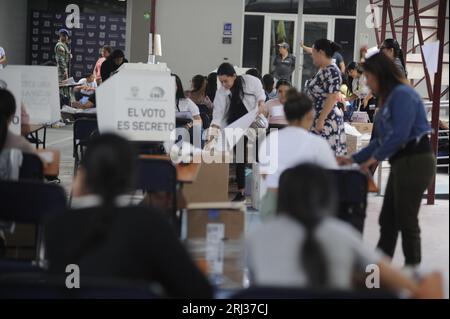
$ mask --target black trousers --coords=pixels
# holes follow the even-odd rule
[[[418,265],[421,261],[421,239],[418,215],[422,200],[423,194],[432,181],[435,175],[436,165],[436,161],[433,153],[427,153],[417,154],[400,158],[391,164],[391,172],[389,177],[381,213],[379,220],[381,236],[377,246],[388,256],[393,257],[395,250],[399,232],[402,236],[402,246],[406,265]]]
[[[237,184],[238,190],[245,189],[246,185],[246,182],[245,171],[248,161],[248,139],[249,138],[245,137],[244,138],[240,140],[236,146],[234,148],[234,163],[236,163],[236,174]],[[244,147],[242,147],[242,144],[244,144]],[[243,150],[244,154],[241,153]]]

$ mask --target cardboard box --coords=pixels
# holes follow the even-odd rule
[[[367,112],[354,112],[351,119],[352,123],[369,123],[370,121],[370,119]]]
[[[347,151],[350,156],[356,153],[360,150],[361,146],[361,137],[348,134],[346,134],[347,142]]]
[[[206,263],[206,271],[208,276],[218,285],[222,288],[242,288],[245,277],[244,252],[245,216],[246,207],[241,203],[206,203],[189,205],[187,215],[187,247],[193,259],[200,265]],[[215,234],[211,234],[211,229],[215,229],[220,231]],[[211,235],[213,239],[211,243]]]
[[[373,130],[373,123],[351,123],[351,125],[357,129],[361,134],[367,134],[371,135]]]
[[[225,240],[239,240],[243,237],[245,229],[245,213],[246,209],[244,203],[218,202],[216,203],[197,203],[188,205],[187,220],[187,239],[206,239],[207,229],[208,223],[225,224]]]
[[[209,164],[202,163],[198,176],[194,183],[190,184],[184,184],[183,193],[187,203],[227,202],[229,199],[229,163],[214,164],[216,163]]]

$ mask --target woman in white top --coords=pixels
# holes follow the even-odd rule
[[[178,75],[174,74],[171,75],[175,77],[176,83],[176,104],[177,112],[190,112],[193,120],[195,121],[193,122],[201,122],[200,112],[198,106],[190,99],[186,97],[185,92],[183,88],[181,80]]]
[[[287,170],[280,177],[280,183],[277,218],[261,226],[256,230],[249,234],[247,244],[247,263],[249,268],[251,285],[266,287],[304,288],[314,291],[352,290],[367,281],[369,275],[375,275],[373,268],[377,267],[381,284],[379,288],[389,289],[396,293],[407,292],[412,297],[430,297],[436,293],[435,282],[430,282],[432,275],[420,283],[415,282],[391,266],[381,253],[365,246],[360,235],[349,225],[333,217],[337,209],[337,191],[329,174],[322,168],[313,164],[304,164]]]
[[[211,125],[213,129],[210,135],[214,135],[217,130],[226,128],[230,124],[244,116],[248,113],[258,108],[260,114],[265,114],[265,104],[266,96],[260,79],[250,75],[246,75],[238,76],[233,66],[228,63],[223,63],[218,69],[217,73],[221,86],[218,90],[214,102],[213,119]],[[237,163],[236,168],[236,175],[238,187],[238,193],[233,201],[245,201],[245,163]],[[247,154],[244,154],[245,162]],[[247,148],[245,144],[245,153]]]
[[[97,88],[97,82],[96,82],[94,74],[87,74],[85,77],[78,82],[79,86],[75,87],[74,90],[75,92],[79,92],[84,96],[90,96],[94,94]]]
[[[284,105],[286,102],[286,95],[288,91],[293,87],[290,82],[286,80],[278,80],[276,87],[277,97],[268,101],[266,104],[266,108],[268,112],[269,116],[269,123],[284,124],[288,124],[284,112]]]
[[[322,138],[310,132],[311,127],[313,126],[315,115],[312,102],[305,94],[297,92],[297,89],[290,89],[286,95],[286,101],[284,105],[284,110],[289,126],[284,129],[273,132],[261,143],[259,154],[260,172],[264,178],[264,184],[267,189],[266,193],[262,200],[261,216],[263,220],[267,220],[275,215],[277,198],[279,177],[285,170],[299,164],[308,162],[316,164],[327,169],[337,169],[338,165],[333,151],[328,143]]]
[[[347,68],[348,75],[352,78],[352,96],[346,100],[351,102],[359,99],[358,103],[361,104],[366,108],[371,97],[370,90],[367,84],[365,75],[363,73],[362,67],[355,62],[351,62]]]

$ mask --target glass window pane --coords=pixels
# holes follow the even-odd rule
[[[290,46],[290,52],[291,54],[294,47],[294,43],[295,21],[288,21],[272,20],[271,27],[271,46],[270,69],[270,73],[274,72],[273,67],[273,63],[275,59],[278,54],[278,49],[277,45],[283,42],[287,42]]]
[[[304,37],[303,41],[306,46],[311,47],[317,39],[327,38],[328,32],[328,22],[305,22],[304,27]],[[304,53],[303,67],[302,76],[302,88],[306,81],[311,79],[315,74],[317,70],[316,66],[314,66],[313,61],[311,55]]]
[[[356,0],[304,0],[304,14],[330,15],[341,15],[356,16]]]
[[[246,7],[245,12],[257,12],[278,13],[291,13],[298,14],[298,0],[246,0]]]
[[[356,19],[336,19],[335,24],[335,42],[339,44],[342,48],[340,52],[344,58],[346,65],[354,60],[355,37]]]

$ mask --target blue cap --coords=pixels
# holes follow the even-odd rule
[[[60,34],[66,34],[69,38],[70,35],[68,30],[63,28],[64,29],[61,29],[57,32]]]

